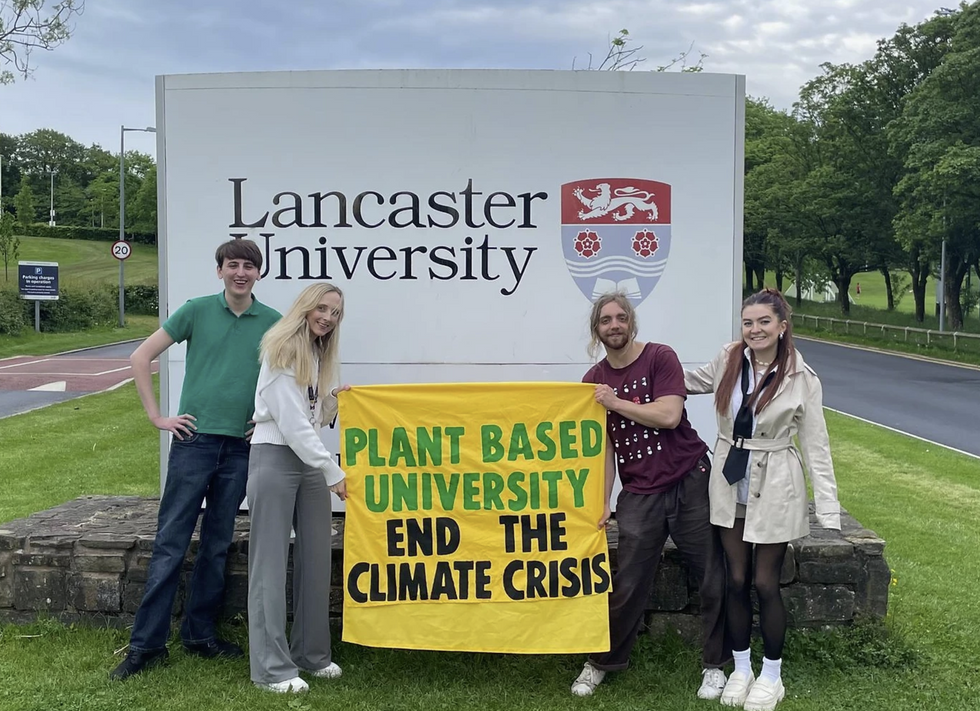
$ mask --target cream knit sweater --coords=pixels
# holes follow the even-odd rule
[[[312,424],[307,388],[298,384],[292,370],[273,370],[263,358],[256,388],[254,420],[256,424],[251,440],[251,444],[269,444],[289,446],[302,462],[323,472],[328,486],[333,486],[345,478],[345,474],[332,455],[325,447],[319,436],[322,397],[332,398],[332,394],[321,395],[312,414],[317,424]]]

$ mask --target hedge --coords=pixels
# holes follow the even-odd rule
[[[98,241],[114,241],[118,239],[119,233],[118,229],[114,229],[80,226],[58,226],[52,227],[43,223],[33,223],[25,228],[21,225],[18,232],[25,236]],[[142,244],[157,245],[157,238],[155,233],[126,231],[127,240]]]
[[[47,332],[60,332],[79,331],[94,327],[115,325],[118,320],[118,287],[108,283],[88,288],[61,287],[58,301],[40,301],[41,330]],[[0,287],[0,334],[18,335],[23,329],[34,327],[34,304],[32,300],[21,300],[15,288]],[[126,286],[126,313],[153,315],[158,314],[158,291],[156,286],[140,285]]]

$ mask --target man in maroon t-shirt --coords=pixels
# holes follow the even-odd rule
[[[607,355],[587,372],[582,382],[595,383],[595,400],[607,409],[606,504],[600,527],[605,525],[610,516],[609,501],[617,468],[623,488],[617,500],[616,516],[619,532],[616,569],[609,601],[611,651],[591,655],[572,687],[573,695],[589,696],[608,671],[625,670],[640,627],[666,539],[669,535],[699,581],[703,652],[703,672],[698,698],[719,699],[727,680],[721,668],[732,659],[726,642],[724,613],[725,571],[721,545],[709,519],[708,482],[710,467],[706,446],[689,423],[684,406],[686,395],[683,369],[675,352],[666,345],[636,341],[637,325],[634,308],[623,294],[606,294],[595,303],[591,315],[592,349],[602,343]]]

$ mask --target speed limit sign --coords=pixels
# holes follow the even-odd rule
[[[130,243],[120,240],[117,241],[112,244],[112,256],[121,261],[130,257],[132,250]]]

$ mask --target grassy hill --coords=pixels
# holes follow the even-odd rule
[[[19,261],[49,261],[58,262],[61,283],[67,285],[78,285],[102,283],[118,283],[119,262],[110,254],[111,242],[74,240],[42,237],[29,237],[21,236]],[[157,248],[153,246],[133,243],[133,254],[126,260],[124,277],[127,284],[158,284]],[[7,284],[16,286],[16,262],[9,264]],[[0,264],[0,276],[2,276],[2,264]]]

